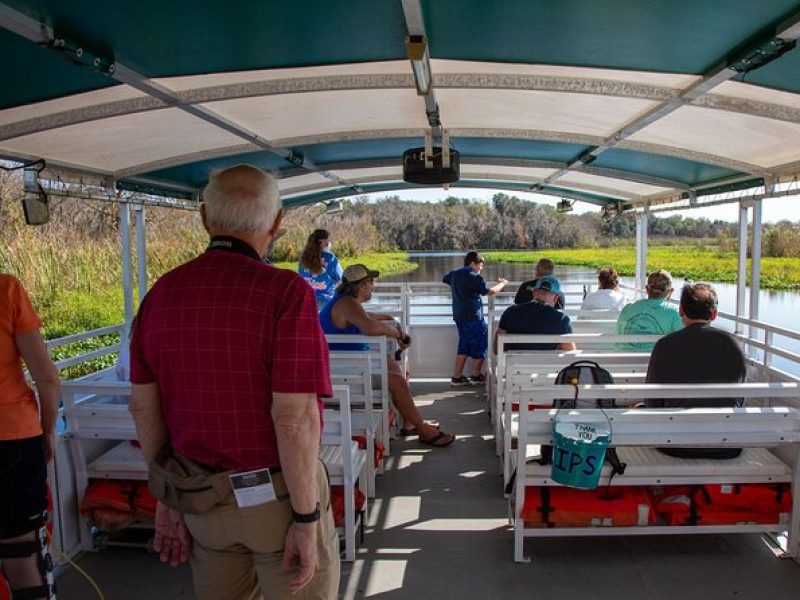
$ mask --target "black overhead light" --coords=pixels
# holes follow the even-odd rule
[[[325,209],[324,214],[335,214],[343,211],[343,206],[341,200],[333,200],[331,201],[323,202],[326,208]]]
[[[728,58],[728,67],[739,73],[747,73],[761,67],[778,58],[796,46],[796,40],[788,40],[777,37],[755,46],[752,46],[732,57]]]
[[[408,149],[402,155],[403,167],[403,180],[409,183],[428,185],[439,185],[457,182],[460,177],[460,155],[458,151],[447,147],[433,146],[429,149],[424,147]]]
[[[573,210],[574,201],[570,201],[565,198],[557,202],[556,209],[558,213],[567,213]]]
[[[13,166],[7,166],[0,161],[0,170],[7,171],[23,170],[23,189],[25,194],[21,199],[26,224],[36,226],[46,224],[50,216],[47,195],[39,180],[39,174],[47,167],[44,158],[33,161]]]
[[[629,210],[632,208],[631,204],[620,201],[607,204],[601,208],[601,217],[605,222],[623,214],[625,210]]]
[[[23,188],[26,194],[22,199],[23,210],[26,224],[36,226],[43,225],[49,222],[50,216],[48,202],[48,197],[41,185],[39,181],[39,174],[44,165],[40,167],[33,166],[25,167],[23,174]]]

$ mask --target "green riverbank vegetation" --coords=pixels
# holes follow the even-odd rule
[[[721,282],[735,282],[737,274],[737,252],[724,249],[721,245],[696,244],[648,246],[647,271],[664,268],[675,276],[688,279]],[[635,249],[631,245],[603,248],[575,249],[557,249],[542,251],[489,251],[485,253],[486,259],[495,262],[529,263],[533,264],[543,257],[551,258],[556,264],[582,266],[597,268],[612,266],[622,275],[635,275]],[[792,257],[763,257],[761,264],[761,287],[767,289],[800,289],[800,259]]]
[[[559,263],[599,267],[610,264],[623,273],[632,273],[634,256],[632,242],[635,229],[631,215],[603,221],[597,213],[578,215],[556,213],[554,208],[498,193],[491,202],[452,197],[440,203],[408,202],[393,196],[369,203],[365,198],[343,201],[344,211],[328,215],[320,204],[290,209],[283,223],[288,233],[276,243],[272,257],[277,266],[293,269],[309,233],[318,227],[331,230],[334,250],[344,265],[361,261],[385,275],[404,273],[417,268],[404,252],[411,250],[434,251],[480,248],[498,251],[490,254],[492,260],[531,262],[546,253]],[[123,320],[118,204],[51,197],[51,223],[37,228],[25,226],[19,201],[22,195],[20,172],[0,172],[0,270],[21,278],[45,322],[45,337],[53,338],[119,323]],[[666,218],[651,217],[650,232],[654,242],[650,249],[648,267],[664,267],[683,277],[730,282],[735,276],[736,224],[675,216]],[[208,240],[196,212],[147,207],[147,261],[149,282],[202,252]],[[764,228],[762,280],[764,287],[780,289],[800,287],[800,225],[786,222]],[[83,342],[59,352],[57,356],[92,346]]]
[[[122,275],[118,204],[71,199],[51,198],[51,222],[40,228],[25,225],[19,199],[22,195],[19,173],[0,172],[0,271],[14,275],[23,282],[45,324],[44,334],[49,339],[120,323],[123,319]],[[148,280],[150,284],[167,271],[201,253],[209,240],[197,212],[148,206],[146,214]],[[385,275],[404,273],[417,268],[403,252],[386,252],[390,249],[381,243],[375,227],[355,218],[332,226],[336,251],[345,266],[353,262],[365,262]],[[294,269],[308,234],[319,225],[313,220],[320,210],[312,208],[289,211],[284,223],[288,232],[276,245],[273,257],[279,267]],[[98,342],[80,342],[71,347],[55,351],[56,358],[96,347]]]

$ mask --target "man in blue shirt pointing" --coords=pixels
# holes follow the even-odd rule
[[[482,295],[495,295],[501,291],[508,282],[500,277],[493,287],[489,288],[481,275],[485,262],[484,258],[476,251],[471,251],[466,254],[463,267],[449,272],[444,276],[443,282],[451,286],[453,317],[458,329],[459,339],[457,354],[451,386],[479,385],[484,382],[485,378],[481,371],[488,347],[488,329],[482,313]],[[463,373],[467,357],[474,359],[474,374],[468,379]]]

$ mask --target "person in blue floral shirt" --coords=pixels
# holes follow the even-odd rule
[[[318,308],[319,310],[333,297],[335,288],[342,278],[342,268],[337,257],[331,250],[332,245],[329,231],[322,229],[317,229],[312,232],[301,255],[298,266],[298,272],[315,291]]]

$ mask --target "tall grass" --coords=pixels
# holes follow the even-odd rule
[[[50,224],[40,228],[29,227],[24,224],[19,204],[2,195],[3,190],[0,184],[0,271],[14,275],[22,281],[43,321],[45,338],[50,339],[120,323],[124,318],[122,279],[121,241],[118,229],[118,206],[98,217],[108,222],[106,227],[88,236],[85,229],[70,221],[54,218]],[[198,214],[167,209],[150,208],[147,212],[147,271],[150,284],[167,271],[199,255],[208,243],[208,235],[202,227]],[[375,254],[360,250],[372,248],[373,241],[369,232],[360,238],[355,231],[335,231],[335,249],[345,266],[353,262],[363,262],[387,275],[412,271],[417,265],[409,261],[404,253]],[[308,222],[301,226],[294,215],[287,220],[289,232],[284,243],[283,255],[291,259],[277,266],[295,270],[297,257],[311,228]],[[112,338],[97,341],[77,343],[74,347],[56,350],[56,358],[66,357],[77,350],[91,350]],[[89,210],[86,206],[67,206],[71,210]],[[134,260],[134,275],[137,268]]]

